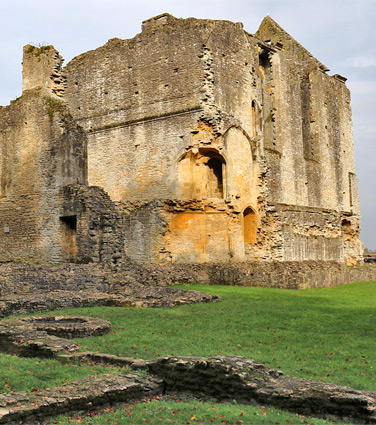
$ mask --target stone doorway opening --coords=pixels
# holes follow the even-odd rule
[[[74,214],[74,216],[69,216],[59,217],[62,225],[62,245],[64,256],[64,260],[72,263],[76,263],[76,257],[77,251],[76,242],[77,218]]]

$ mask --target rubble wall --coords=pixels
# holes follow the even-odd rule
[[[305,289],[323,287],[330,287],[355,282],[376,280],[376,269],[369,267],[346,267],[341,263],[333,261],[285,261],[281,262],[275,261],[249,261],[247,262],[228,263],[182,264],[177,263],[171,264],[153,264],[145,263],[141,264],[133,263],[124,264],[122,269],[125,275],[132,275],[146,284],[165,286],[180,283],[195,284],[200,283],[204,284],[246,286],[271,287],[285,289]]]

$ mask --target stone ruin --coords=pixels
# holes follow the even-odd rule
[[[276,263],[280,274],[316,276],[299,287],[319,286],[318,269],[358,264],[362,262],[362,245],[359,239],[359,201],[354,164],[350,96],[343,76],[326,74],[329,70],[269,17],[265,17],[255,35],[245,31],[241,23],[195,19],[180,19],[165,14],[143,21],[141,33],[129,40],[111,39],[103,46],[80,55],[63,67],[63,59],[53,46],[25,46],[23,58],[23,95],[8,106],[0,107],[0,262],[21,261],[46,264],[99,263],[117,270],[122,267],[151,272],[188,270],[196,273],[204,281],[211,272],[207,265],[221,267],[219,282],[229,283],[229,277],[238,272],[240,284],[261,284],[249,269],[261,276]],[[342,278],[333,283],[345,283]]]
[[[99,362],[137,370],[144,370],[147,374],[138,375],[134,373],[112,374],[88,377],[53,388],[35,389],[30,393],[12,392],[8,394],[0,394],[0,423],[36,423],[36,419],[67,412],[91,410],[96,407],[112,403],[145,399],[157,395],[171,394],[186,395],[217,401],[235,401],[239,403],[269,405],[308,415],[323,417],[327,419],[352,421],[351,423],[376,424],[376,392],[355,390],[347,387],[324,382],[286,376],[281,371],[272,369],[251,359],[237,356],[207,357],[184,357],[168,356],[152,360],[135,359],[106,354],[87,352],[79,352],[78,344],[71,340],[72,337],[82,337],[86,333],[92,335],[100,335],[109,331],[111,326],[109,322],[99,319],[77,316],[44,316],[1,320],[0,325],[0,342],[7,340],[7,344],[0,343],[0,350],[23,356],[35,356],[55,358],[64,363],[82,361]]]
[[[342,75],[328,76],[327,69],[268,16],[254,35],[245,31],[240,23],[176,18],[166,13],[143,22],[141,33],[129,40],[111,39],[103,46],[78,56],[63,67],[63,59],[53,46],[24,46],[22,96],[0,110],[0,263],[0,317],[32,311],[88,305],[143,306],[153,307],[219,300],[216,296],[149,285],[188,282],[251,284],[298,288],[335,285],[351,281],[376,278],[372,270],[344,268],[362,262],[362,247],[359,237],[359,204],[353,154],[350,95]],[[0,323],[0,350],[17,355],[51,357],[68,362],[88,359],[147,371],[155,376],[129,374],[88,377],[63,387],[0,396],[0,423],[24,422],[53,414],[160,394],[186,391],[195,396],[269,404],[319,416],[352,419],[364,423],[375,423],[375,393],[290,377],[250,360],[238,357],[187,358],[169,357],[147,361],[97,353],[80,353],[77,342],[65,338],[109,329],[109,324],[87,318],[40,318],[6,319]]]

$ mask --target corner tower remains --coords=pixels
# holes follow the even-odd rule
[[[58,138],[50,133],[48,152],[60,149],[64,151],[46,157],[41,149],[28,158],[27,166],[35,167],[43,158],[52,169],[62,162],[60,183],[53,186],[59,200],[53,214],[62,226],[66,217],[75,217],[73,245],[75,260],[118,263],[125,258],[137,263],[174,264],[284,262],[311,260],[355,264],[362,260],[362,246],[359,240],[359,204],[354,166],[350,98],[344,76],[329,76],[325,67],[269,17],[265,18],[255,36],[246,32],[240,23],[193,19],[178,19],[166,13],[143,22],[141,33],[130,40],[112,39],[104,46],[76,57],[63,69],[57,52],[50,46],[38,49],[26,46],[24,52],[24,95],[17,103],[27,102],[24,109],[35,115],[37,103],[29,96],[46,96],[47,108],[38,111],[41,120],[49,121],[48,97],[62,103],[74,128],[64,149]],[[19,159],[10,162],[21,145],[30,150],[38,120],[9,119],[10,112],[16,105],[0,108],[1,135],[26,131],[26,136],[5,137],[2,143],[2,185],[6,187],[15,183],[20,165]],[[13,192],[4,190],[0,200],[2,228],[15,229],[12,220],[23,220],[15,208],[23,189],[14,186]],[[0,239],[0,260],[15,257],[28,258],[34,254],[23,249],[29,236],[18,234],[16,251],[7,233]],[[35,211],[34,227],[42,226],[47,208]],[[44,207],[52,199],[49,191],[39,192]],[[48,176],[42,175],[32,183],[44,184],[55,172]],[[42,238],[36,234],[35,247],[40,246]],[[56,232],[56,239],[66,238],[63,233]],[[63,168],[74,163],[74,171]]]

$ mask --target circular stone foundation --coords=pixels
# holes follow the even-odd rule
[[[99,336],[111,331],[111,325],[108,321],[101,319],[82,316],[55,315],[53,316],[35,316],[1,320],[1,324],[8,326],[23,327],[40,331],[45,331],[47,334],[69,339],[73,338],[89,336]]]

